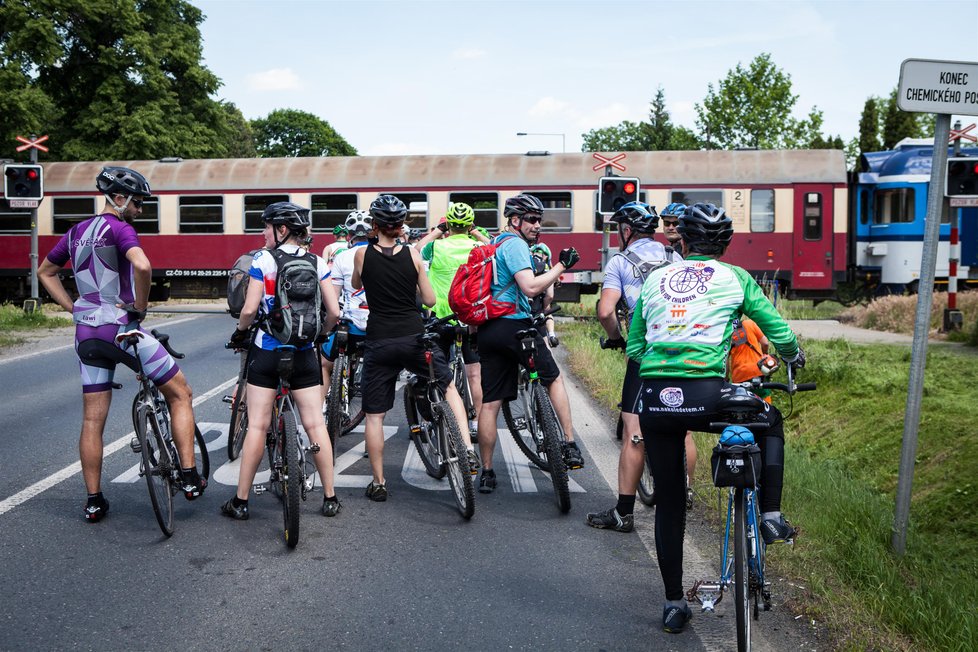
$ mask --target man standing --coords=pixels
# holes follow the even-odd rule
[[[140,322],[145,316],[152,274],[151,264],[142,249],[132,223],[151,193],[149,184],[141,174],[125,167],[105,167],[98,176],[95,184],[106,200],[101,213],[74,226],[63,236],[42,263],[38,271],[39,280],[56,303],[72,314],[76,325],[75,348],[80,360],[83,394],[83,421],[79,444],[82,471],[88,494],[84,517],[89,522],[99,522],[110,507],[100,490],[103,449],[103,432],[110,405],[115,366],[120,359],[116,336],[121,333],[141,332],[138,354],[148,376],[158,386],[169,406],[173,435],[181,462],[184,495],[190,501],[203,494],[207,481],[199,476],[194,461],[194,419],[191,388],[174,360],[154,337],[140,329]],[[71,260],[79,298],[73,302],[57,274]]]

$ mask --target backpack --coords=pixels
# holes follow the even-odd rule
[[[501,301],[497,298],[507,291],[515,282],[515,277],[494,296],[491,291],[491,285],[497,278],[495,263],[495,252],[510,238],[506,238],[494,244],[478,246],[471,250],[467,262],[459,266],[448,293],[448,304],[460,322],[472,326],[479,326],[493,319],[512,314],[518,310],[513,302]]]
[[[666,255],[666,259],[662,261],[652,262],[643,260],[633,251],[627,250],[623,252],[619,252],[615,255],[621,256],[632,265],[633,271],[635,278],[640,278],[643,285],[651,272],[674,262],[675,262],[674,249],[669,246],[665,247]],[[634,309],[629,309],[625,300],[624,295],[623,294],[620,298],[616,307],[619,312],[627,316],[627,323],[630,324]]]
[[[229,312],[233,318],[238,318],[244,306],[247,290],[250,280],[249,271],[255,254],[259,250],[253,250],[237,258],[228,275],[227,298]]]
[[[289,254],[279,249],[269,250],[276,263],[277,267],[273,306],[266,327],[266,332],[282,344],[296,346],[311,344],[319,337],[322,327],[322,318],[320,308],[322,304],[322,294],[317,267],[317,256],[308,252],[300,256]]]

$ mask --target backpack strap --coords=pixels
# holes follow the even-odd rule
[[[496,249],[493,254],[493,282],[498,284],[498,268],[495,262],[496,253],[505,242],[517,237],[515,234],[502,234],[500,241],[496,243]],[[499,299],[499,297],[511,288],[515,283],[515,274],[510,282],[505,285],[492,297],[495,299]]]

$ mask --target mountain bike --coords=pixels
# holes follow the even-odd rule
[[[745,390],[721,399],[716,409],[727,421],[711,423],[709,427],[723,430],[712,460],[714,481],[717,486],[727,488],[727,512],[721,550],[720,577],[714,581],[697,581],[687,593],[687,600],[699,602],[703,611],[713,612],[727,590],[733,590],[735,603],[738,652],[751,650],[751,620],[757,620],[761,609],[768,611],[771,607],[770,583],[765,579],[765,561],[766,547],[760,529],[760,508],[757,490],[761,469],[761,453],[750,432],[735,427],[764,428],[769,424],[753,422],[765,408],[765,402],[753,392],[764,389],[779,390],[789,394],[817,389],[814,383],[796,384],[792,367],[787,365],[787,383],[772,383],[758,378],[734,385]]]
[[[453,353],[449,363],[453,373],[454,384],[463,401],[467,419],[473,422],[477,417],[467,375],[463,354],[463,342],[468,333],[468,327],[460,324],[449,324],[450,334],[454,336]]]
[[[362,365],[362,345],[351,344],[349,337],[350,320],[341,319],[337,325],[333,346],[336,347],[337,355],[333,365],[331,380],[326,402],[325,413],[327,428],[333,450],[335,455],[337,439],[353,430],[364,418],[360,385]]]
[[[106,343],[106,353],[113,349],[112,357],[133,370],[140,385],[132,404],[132,418],[135,435],[129,445],[133,452],[141,455],[139,474],[146,479],[155,516],[161,530],[166,537],[173,535],[173,496],[182,488],[181,461],[172,438],[169,408],[164,397],[153,381],[146,376],[138,352],[138,347],[145,334],[137,330],[118,334],[115,339],[120,346],[132,347],[133,354]],[[199,469],[199,475],[206,480],[209,476],[209,457],[203,437],[195,423],[194,434],[195,468]],[[169,336],[154,329],[151,333],[174,359],[184,359],[184,355],[176,352],[169,345]],[[113,383],[113,388],[121,390],[122,384]]]
[[[223,402],[228,403],[231,411],[228,433],[227,454],[229,461],[234,461],[239,456],[247,431],[248,425],[246,393],[248,360],[248,348],[241,349],[233,348],[234,352],[241,354],[239,375],[233,394],[223,397]]]
[[[423,343],[428,370],[427,379],[413,374],[409,376],[404,388],[405,411],[410,429],[410,436],[429,475],[437,479],[442,479],[447,475],[458,510],[466,520],[471,518],[475,508],[472,475],[467,455],[467,450],[454,414],[443,393],[438,387],[433,366],[433,357],[440,340],[439,328],[456,317],[452,315],[426,324],[425,331],[420,337]]]

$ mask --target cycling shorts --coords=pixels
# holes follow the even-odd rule
[[[277,389],[279,385],[279,362],[281,351],[262,349],[253,344],[248,353],[248,384],[269,389]],[[294,391],[322,384],[322,371],[315,348],[294,351],[293,373],[289,381],[290,386]]]
[[[518,331],[532,328],[530,320],[501,318],[488,322],[480,327],[478,340],[481,365],[481,375],[484,402],[516,399],[518,394],[519,367],[524,358],[520,341],[515,336]],[[541,381],[545,386],[549,386],[559,375],[559,369],[543,337],[537,333],[535,337],[536,346],[535,365]]]
[[[158,386],[163,385],[175,376],[180,370],[174,359],[152,335],[140,329],[137,321],[125,325],[109,324],[94,327],[76,323],[75,348],[79,361],[83,392],[88,393],[107,391],[111,389],[117,364],[121,362],[135,371],[136,366],[133,349],[122,343],[117,343],[115,338],[118,334],[136,331],[140,333],[136,351],[146,376]]]
[[[642,379],[640,376],[640,364],[631,358],[627,358],[626,371],[624,377],[622,390],[621,407],[623,413],[637,414],[633,411],[642,388]]]
[[[429,378],[429,371],[425,356],[424,346],[415,334],[401,337],[370,340],[364,351],[361,383],[362,405],[364,412],[368,414],[386,413],[393,407],[397,379],[401,370],[405,369],[425,379]],[[452,375],[448,365],[440,350],[436,348],[433,352],[433,365],[436,381],[441,390],[445,391],[452,380]]]

